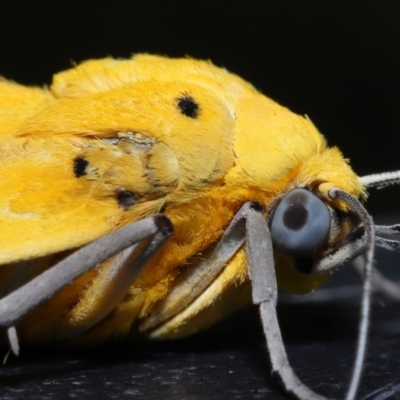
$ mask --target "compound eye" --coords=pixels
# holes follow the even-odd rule
[[[298,188],[291,191],[283,198],[272,215],[271,224],[271,234],[274,244],[283,252],[294,257],[299,257],[310,256],[321,248],[327,241],[329,235],[331,224],[330,212],[324,202],[311,192],[305,189]]]

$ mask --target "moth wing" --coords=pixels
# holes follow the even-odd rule
[[[105,140],[74,135],[49,135],[37,137],[8,137],[0,146],[3,160],[0,164],[0,231],[0,264],[9,263],[38,257],[81,246],[122,226],[158,211],[162,205],[169,190],[161,179],[166,176],[169,181],[169,189],[174,188],[177,178],[177,162],[168,147],[158,142],[153,142],[148,146],[143,146],[133,139],[120,138]],[[162,177],[157,175],[157,171],[162,171]]]
[[[49,91],[34,87],[27,87],[5,79],[0,77],[0,134],[3,142],[8,139],[6,137],[14,136],[22,122],[43,108],[44,105],[51,103],[54,99]]]
[[[168,195],[174,192],[174,199],[168,198],[168,205],[191,200],[216,182],[220,182],[234,163],[232,135],[235,120],[223,94],[225,90],[211,91],[208,82],[208,64],[201,63],[194,68],[189,61],[182,60],[177,68],[173,63],[168,68],[174,73],[170,76],[153,64],[156,60],[144,57],[123,62],[112,60],[86,63],[56,77],[50,91],[24,87],[7,82],[0,89],[0,120],[5,129],[0,128],[1,141],[0,186],[2,196],[0,200],[0,263],[9,263],[41,256],[81,246],[126,224],[160,211],[166,203]],[[198,86],[199,72],[207,71]],[[105,68],[110,64],[116,68]],[[182,71],[190,73],[188,78]]]

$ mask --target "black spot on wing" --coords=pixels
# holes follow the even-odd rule
[[[117,203],[118,201],[119,206],[125,210],[127,210],[131,207],[136,204],[137,200],[135,195],[131,191],[122,189],[117,189],[115,193],[116,193]]]
[[[89,164],[89,162],[83,157],[79,156],[74,159],[73,171],[75,176],[76,177],[78,178],[84,176],[87,174],[87,168]]]
[[[190,118],[196,119],[198,117],[200,109],[199,105],[192,96],[187,93],[182,93],[182,95],[176,99],[177,101],[177,106],[181,113],[186,116]]]

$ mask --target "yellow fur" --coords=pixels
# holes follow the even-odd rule
[[[308,119],[293,113],[264,96],[240,78],[207,62],[184,59],[171,59],[147,55],[138,55],[129,60],[106,59],[86,62],[68,71],[57,74],[50,89],[26,88],[4,80],[0,82],[0,150],[2,157],[0,168],[0,264],[0,278],[11,283],[0,288],[3,294],[52,264],[68,250],[73,250],[129,223],[163,210],[174,224],[174,233],[160,252],[151,260],[113,311],[76,341],[93,343],[115,336],[126,335],[136,322],[140,330],[162,300],[167,302],[176,277],[187,265],[218,240],[241,205],[247,201],[257,201],[264,208],[266,218],[282,196],[294,187],[308,187],[330,204],[345,210],[345,205],[327,200],[327,190],[334,185],[358,197],[365,195],[358,179],[336,148],[328,148],[325,140]],[[63,329],[80,324],[101,307],[105,271],[113,265],[111,260],[67,286],[22,321],[18,328],[21,338],[33,342],[53,341],[63,337]],[[185,310],[166,323],[147,334],[152,337],[177,337],[195,332],[250,300],[246,255],[242,248],[211,285]],[[314,289],[324,281],[324,276],[305,277],[292,269],[288,260],[278,263],[278,278],[285,287],[294,292],[306,292]],[[176,103],[179,97],[191,96],[199,105],[195,119],[181,113]],[[115,198],[120,190],[131,192],[135,203],[122,208]],[[73,168],[78,158],[88,162],[84,174],[77,173]],[[29,268],[33,271],[12,284],[12,273]]]

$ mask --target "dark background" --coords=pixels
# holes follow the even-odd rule
[[[143,52],[208,59],[242,76],[266,94],[296,112],[308,115],[332,145],[338,145],[360,175],[400,168],[400,104],[399,96],[400,4],[399,0],[372,1],[364,0],[240,1],[203,0],[198,2],[171,0],[159,0],[96,2],[84,1],[31,2],[2,1],[0,12],[0,74],[21,83],[41,85],[50,82],[53,73],[70,67],[71,63],[104,56],[129,57],[132,53]],[[79,353],[53,354],[48,349],[31,354],[25,350],[19,360],[11,359],[6,367],[0,370],[0,397],[13,399],[76,398],[194,399],[285,398],[274,380],[270,379],[263,340],[256,311],[243,312],[210,331],[182,342],[140,345],[134,349],[98,349],[88,355]],[[342,397],[346,388],[353,355],[357,313],[356,297],[339,300],[334,293],[332,303],[316,302],[304,305],[282,304],[279,313],[289,354],[297,372],[314,389],[327,395]],[[363,399],[400,399],[398,305],[388,306],[381,298],[375,307],[369,359],[361,392]],[[399,187],[371,194],[370,210],[375,214],[398,213]],[[398,256],[391,261],[393,267],[398,264]],[[348,276],[340,279],[349,283]]]
[[[374,1],[326,1],[314,0],[292,1],[281,0],[277,1],[226,1],[204,0],[196,2],[178,0],[114,1],[104,2],[84,1],[30,2],[14,1],[2,1],[0,31],[0,74],[21,83],[42,85],[50,82],[52,74],[70,67],[72,61],[79,62],[89,58],[113,57],[129,57],[132,53],[145,52],[174,56],[190,56],[207,59],[240,75],[252,83],[264,93],[298,113],[308,115],[327,138],[330,144],[337,144],[351,160],[353,167],[359,175],[388,170],[400,169],[399,151],[400,147],[400,73],[400,2],[396,0]],[[398,189],[388,189],[386,193],[372,196],[371,211],[397,211]]]

